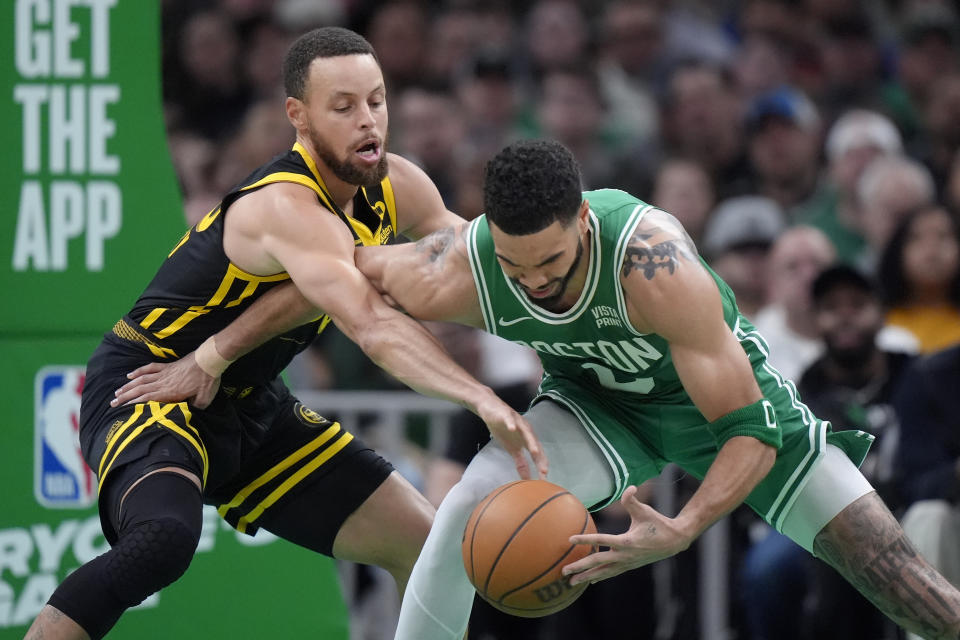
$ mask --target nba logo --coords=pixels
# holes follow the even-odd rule
[[[34,493],[39,503],[47,507],[58,508],[84,508],[95,502],[97,489],[97,479],[82,457],[78,436],[81,393],[85,377],[85,368],[78,366],[46,366],[38,372],[35,379],[35,456]]]

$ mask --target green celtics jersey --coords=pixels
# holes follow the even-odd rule
[[[709,424],[684,390],[672,360],[668,343],[661,335],[639,333],[629,322],[620,273],[635,225],[654,208],[622,191],[602,190],[583,193],[590,204],[589,220],[591,248],[585,285],[577,302],[566,312],[554,313],[534,305],[518,285],[506,278],[497,260],[487,221],[483,215],[470,224],[466,247],[487,331],[534,349],[542,360],[544,375],[537,401],[547,398],[567,408],[578,419],[608,460],[616,481],[616,493],[596,509],[617,498],[627,485],[637,484],[657,474],[668,463],[675,463],[696,477],[703,478],[721,445],[709,432]],[[819,419],[801,401],[794,384],[767,363],[768,346],[752,325],[738,312],[731,289],[704,264],[715,280],[721,296],[725,321],[745,352],[763,396],[775,410],[775,423],[765,425],[778,430],[783,439],[774,468],[745,501],[779,531],[790,507],[828,443],[840,447],[857,466],[861,463],[874,437],[861,431],[832,432],[829,423]],[[690,312],[697,313],[698,300],[689,299]]]
[[[644,395],[659,402],[682,401],[686,396],[674,367],[667,342],[660,335],[639,333],[629,322],[620,276],[628,243],[635,226],[653,207],[621,191],[608,189],[583,193],[590,204],[589,218],[591,245],[586,283],[580,298],[567,312],[553,313],[534,304],[517,284],[505,277],[495,255],[487,221],[483,215],[471,223],[468,240],[468,252],[487,330],[503,338],[532,347],[540,356],[546,375],[566,378],[585,385]],[[728,286],[714,274],[722,298],[725,320],[732,330],[739,318],[733,295]]]

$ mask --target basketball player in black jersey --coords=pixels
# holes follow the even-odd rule
[[[200,535],[202,504],[213,504],[230,524],[251,536],[259,527],[325,555],[385,567],[403,589],[432,521],[433,508],[390,465],[351,434],[297,402],[277,376],[291,359],[332,321],[383,368],[414,389],[461,404],[477,414],[514,455],[520,473],[530,476],[524,453],[529,452],[542,475],[547,463],[527,422],[453,362],[420,324],[387,306],[354,265],[354,246],[384,244],[399,233],[415,239],[461,221],[445,208],[433,183],[411,163],[386,152],[387,111],[382,73],[372,48],[361,36],[342,28],[322,28],[304,35],[292,45],[284,62],[287,116],[298,132],[295,147],[254,172],[178,242],[132,309],[107,334],[89,362],[81,410],[80,438],[86,462],[98,473],[100,521],[112,549],[76,570],[60,585],[28,631],[27,638],[101,638],[127,609],[180,577],[190,563]],[[276,285],[290,279],[317,310],[290,323],[286,332],[229,364],[252,345],[217,344],[212,336]],[[111,401],[131,370],[176,359],[194,351],[195,363],[221,384],[218,394],[175,403]]]

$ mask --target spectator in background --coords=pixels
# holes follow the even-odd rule
[[[661,163],[654,180],[651,203],[675,216],[681,223],[696,245],[699,246],[708,217],[715,204],[714,190],[709,176],[700,165],[692,161],[680,158],[674,158]]]
[[[725,9],[721,3],[699,2],[675,2],[654,0],[664,10],[665,42],[668,57],[674,61],[686,59],[700,60],[726,66],[731,63],[735,46],[730,36],[729,30],[724,23]]]
[[[788,2],[781,0],[744,0],[733,17],[742,39],[741,49],[755,36],[766,38],[780,46],[787,60],[787,76],[782,83],[767,88],[772,89],[791,80],[795,82],[804,80],[809,74],[805,67],[819,67],[818,57],[812,46],[811,21],[806,14],[802,3]],[[797,86],[806,90],[808,84],[801,82]],[[816,71],[819,76],[819,68]]]
[[[269,158],[287,151],[295,143],[295,133],[291,130],[289,121],[283,111],[277,108],[278,101],[265,99],[255,103],[248,109],[239,130],[228,139],[213,179],[220,191],[224,191],[240,181],[261,164],[264,158]]]
[[[782,0],[744,0],[740,5],[739,10],[735,15],[738,21],[739,32],[746,38],[751,35],[765,35],[792,48],[796,45],[795,40],[801,35],[798,26],[803,26],[805,19],[800,3],[786,2]]]
[[[280,102],[284,97],[281,90],[282,84],[282,59],[295,38],[294,33],[273,22],[261,22],[253,25],[247,40],[248,44],[243,47],[243,66],[244,78],[250,88],[253,100],[273,100]]]
[[[514,16],[512,3],[508,0],[467,0],[467,4],[472,5],[475,12],[476,26],[478,30],[478,48],[498,51],[507,51],[515,47],[518,36],[519,26]]]
[[[458,74],[455,91],[463,107],[467,139],[483,159],[487,159],[509,142],[518,137],[518,124],[521,101],[517,87],[514,82],[516,75],[509,53],[505,50],[483,49],[477,53]]]
[[[797,386],[801,397],[820,419],[829,420],[835,430],[858,429],[878,439],[860,468],[892,510],[902,504],[895,486],[894,463],[900,425],[890,403],[911,358],[908,354],[883,349],[877,339],[885,322],[877,285],[851,267],[837,265],[822,271],[812,283],[811,292],[817,334],[824,344],[824,354],[802,373]],[[766,535],[754,544],[745,556],[741,574],[750,640],[788,640],[805,637],[850,640],[875,640],[884,636],[886,621],[872,605],[833,570],[819,562],[787,538],[765,526]],[[795,606],[797,602],[811,602],[812,609]]]
[[[395,94],[422,79],[427,58],[428,30],[428,17],[422,4],[414,0],[390,0],[389,2],[376,4],[365,35],[377,53],[383,72],[387,91]]]
[[[580,166],[585,189],[593,189],[612,184],[617,166],[616,157],[624,152],[615,148],[616,141],[608,138],[605,131],[605,112],[595,75],[585,67],[553,68],[544,73],[539,84],[536,105],[536,116],[539,131],[533,136],[557,140],[570,149]]]
[[[212,141],[218,141],[238,127],[250,103],[249,91],[242,81],[243,75],[239,62],[239,42],[233,23],[220,12],[211,10],[194,13],[184,24],[179,39],[179,61],[183,76],[179,82],[168,84],[168,98],[177,106],[169,110],[171,128],[188,131]]]
[[[897,462],[902,478],[902,490],[910,506],[902,519],[904,531],[920,552],[954,585],[960,584],[960,458],[960,393],[960,345],[917,359],[908,371],[894,401],[903,429]],[[917,640],[916,636],[908,635],[911,640]]]
[[[701,62],[688,62],[677,67],[670,78],[668,90],[662,112],[666,150],[670,155],[689,158],[704,167],[710,175],[719,200],[749,192],[749,167],[744,150],[742,106],[730,73],[726,69]]]
[[[464,6],[448,6],[441,10],[434,18],[429,30],[430,43],[426,55],[427,74],[431,80],[442,86],[453,83],[456,73],[467,64],[480,42],[476,11]]]
[[[913,148],[913,140],[923,126],[923,115],[937,79],[943,75],[955,72],[960,68],[957,48],[960,38],[955,11],[945,3],[929,2],[923,3],[915,2],[908,5],[900,27],[901,40],[897,58],[896,79],[889,90],[887,102],[898,125],[909,142],[908,147]]]
[[[649,142],[658,137],[659,117],[657,105],[663,93],[669,69],[669,63],[663,44],[663,8],[655,2],[637,2],[633,0],[615,0],[605,5],[600,19],[598,76],[604,97],[610,109],[610,115],[617,129],[636,139]]]
[[[461,157],[468,153],[461,107],[455,96],[444,85],[423,85],[407,88],[395,102],[394,114],[397,148],[425,171],[437,187],[448,208],[452,209],[456,200],[456,170]]]
[[[223,195],[218,191],[214,178],[220,154],[217,145],[208,139],[183,131],[171,130],[168,135],[168,145],[182,195],[185,219],[189,227],[193,226],[214,207],[218,205]]]
[[[897,333],[897,329],[886,324],[880,290],[876,283],[855,268],[847,265],[836,265],[823,270],[812,283],[811,292],[817,333],[824,345],[824,353],[801,374],[797,386],[804,401],[818,417],[831,422],[835,429],[856,429],[875,436],[877,441],[860,468],[895,513],[903,505],[897,489],[894,463],[899,435],[899,424],[891,404],[893,396],[913,355],[908,351],[884,346],[896,343],[896,337],[884,337]]]
[[[746,116],[749,156],[754,175],[756,192],[774,200],[786,211],[790,220],[796,220],[806,210],[820,207],[828,195],[820,178],[821,122],[815,106],[805,95],[789,87],[781,87],[757,97],[749,106]]]
[[[585,60],[591,60],[589,27],[580,5],[573,0],[538,0],[532,5],[526,19],[526,34],[525,41],[528,69],[535,82],[547,71],[583,64]]]
[[[810,292],[812,283],[817,274],[835,261],[836,254],[828,238],[820,231],[812,227],[798,226],[789,229],[779,236],[771,249],[767,273],[767,288],[768,304],[755,315],[754,324],[769,346],[769,363],[788,379],[794,380],[822,353],[822,344],[818,335]]]
[[[753,99],[786,84],[790,81],[790,55],[786,43],[779,41],[767,33],[755,32],[746,34],[737,52],[733,65],[733,72],[741,94],[747,99]]]
[[[853,109],[846,112],[833,124],[828,133],[825,146],[828,163],[826,174],[828,197],[821,202],[819,208],[810,207],[799,214],[798,222],[819,228],[828,236],[836,249],[840,262],[852,262],[865,251],[866,243],[861,228],[861,204],[857,197],[856,186],[866,167],[877,157],[896,154],[902,152],[902,142],[899,132],[889,119],[877,112],[863,109]]]
[[[960,211],[960,150],[955,154],[951,168],[950,174],[944,187],[943,200],[948,209],[952,211]]]
[[[960,342],[960,237],[956,220],[948,210],[937,204],[922,208],[907,215],[895,230],[881,259],[879,273],[889,311],[887,315],[888,323],[909,330],[919,340],[921,352],[928,353]]]
[[[881,39],[864,8],[856,8],[841,16],[831,17],[822,22],[817,32],[816,42],[823,71],[823,83],[821,94],[817,96],[825,121],[832,121],[848,107],[854,105],[875,110],[884,108],[883,92],[884,80],[880,44]]]
[[[704,231],[701,249],[711,267],[734,291],[739,309],[748,319],[753,319],[761,307],[767,303],[767,276],[770,248],[786,227],[783,212],[774,201],[758,196],[741,196],[722,201],[710,216]]]
[[[260,100],[247,110],[239,129],[219,146],[200,138],[192,136],[172,136],[170,142],[171,151],[183,177],[181,184],[184,191],[184,208],[187,222],[192,226],[219,203],[221,194],[240,181],[267,159],[286,151],[293,145],[295,138],[285,113],[278,108],[275,100]]]
[[[950,171],[954,156],[960,148],[960,70],[940,75],[933,84],[923,114],[923,125],[920,133],[911,150],[913,156],[925,164],[930,171],[938,187],[942,187]]]
[[[869,272],[875,272],[880,255],[889,241],[893,231],[906,214],[913,210],[933,203],[935,198],[935,186],[929,171],[920,163],[904,155],[889,155],[876,158],[867,165],[857,183],[856,190],[861,209],[861,230],[866,241],[866,247],[856,260],[857,265]]]

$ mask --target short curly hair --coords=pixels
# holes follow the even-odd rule
[[[350,30],[339,27],[322,27],[308,32],[297,39],[289,48],[284,59],[282,67],[285,91],[288,96],[303,100],[310,65],[314,59],[354,55],[371,55],[380,63],[371,44],[360,35]]]
[[[505,233],[512,235],[527,235],[543,230],[557,220],[565,227],[574,220],[582,202],[581,170],[571,152],[560,143],[548,140],[530,140],[513,143],[502,150],[486,165],[483,189],[484,206],[487,219]]]

